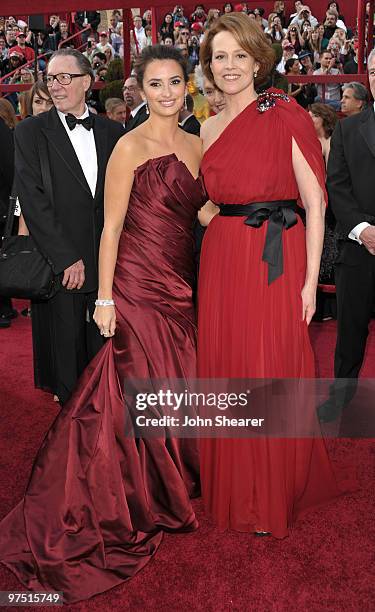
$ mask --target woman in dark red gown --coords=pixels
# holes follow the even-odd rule
[[[220,18],[209,32],[201,52],[201,62],[206,75],[225,93],[226,107],[219,115],[208,120],[201,129],[205,151],[201,167],[208,195],[213,202],[222,205],[207,229],[202,251],[198,297],[198,373],[201,378],[314,378],[314,359],[308,333],[308,325],[313,314],[324,228],[324,167],[319,143],[309,116],[291,99],[273,90],[256,98],[253,73],[263,78],[273,61],[272,51],[260,30],[242,14],[230,14]],[[302,439],[281,439],[258,437],[258,439],[203,439],[201,446],[201,482],[206,511],[220,528],[271,534],[279,538],[286,537],[289,527],[304,510],[334,497],[338,492],[323,440],[318,437]],[[259,228],[244,223],[255,203],[268,203],[268,213],[278,205],[290,207],[300,196],[306,209],[307,232],[298,214],[294,213],[295,224],[282,232],[283,269],[262,260],[269,220],[265,219]],[[246,204],[246,216],[234,216],[239,210]]]
[[[188,496],[199,495],[198,457],[196,440],[156,439],[139,439],[125,435],[125,423],[133,416],[124,401],[123,386],[127,379],[177,378],[186,380],[196,376],[196,332],[192,293],[194,269],[192,227],[198,211],[205,202],[205,195],[197,176],[201,157],[201,140],[178,128],[178,113],[184,101],[186,68],[178,52],[168,47],[153,49],[147,47],[140,74],[158,83],[158,87],[149,91],[149,132],[144,124],[120,140],[111,158],[106,187],[106,232],[113,230],[113,202],[118,208],[116,213],[122,221],[111,276],[107,266],[111,248],[101,249],[100,292],[108,282],[112,291],[100,297],[113,298],[117,309],[100,306],[95,316],[103,332],[109,329],[108,317],[117,316],[117,331],[85,371],[72,398],[64,407],[49,431],[38,453],[24,498],[0,524],[0,560],[32,591],[62,591],[65,603],[88,598],[123,582],[144,567],[158,548],[163,531],[190,531],[196,529],[197,522]]]

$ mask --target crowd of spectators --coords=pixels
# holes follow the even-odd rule
[[[323,21],[319,21],[310,8],[299,0],[294,3],[295,9],[291,14],[287,14],[283,0],[275,0],[273,9],[268,15],[262,7],[249,9],[246,3],[237,4],[225,3],[220,9],[212,8],[206,10],[203,4],[197,4],[192,14],[185,14],[183,5],[176,5],[172,11],[165,14],[157,28],[158,42],[164,45],[174,45],[189,61],[191,72],[199,71],[199,48],[205,32],[223,12],[242,11],[259,24],[266,34],[275,51],[275,68],[268,82],[263,87],[272,85],[282,88],[306,108],[314,102],[323,102],[340,111],[343,98],[347,98],[338,82],[324,86],[297,82],[299,75],[327,75],[354,74],[358,72],[358,40],[355,23],[347,23],[338,2],[329,2]],[[0,75],[3,83],[16,84],[32,84],[37,76],[37,80],[42,80],[49,54],[61,46],[71,46],[81,49],[92,65],[96,81],[108,81],[108,67],[114,59],[124,57],[123,26],[122,10],[113,10],[104,29],[99,11],[78,12],[69,20],[58,15],[51,15],[44,31],[34,33],[29,30],[25,21],[9,17],[0,17]],[[147,10],[142,14],[133,14],[133,27],[130,33],[130,55],[132,62],[145,46],[152,44],[152,10]],[[20,112],[18,94],[12,93],[7,96],[17,112]],[[32,65],[35,45],[39,56],[37,71]],[[204,93],[203,80],[197,78],[199,90]],[[285,79],[285,75],[295,76],[295,82]],[[98,112],[104,112],[104,105],[98,104]],[[356,96],[364,93],[351,89]]]
[[[354,74],[358,72],[358,39],[355,23],[348,23],[337,2],[329,2],[323,21],[319,21],[308,6],[297,0],[293,14],[286,14],[283,0],[275,0],[272,13],[267,14],[263,8],[249,9],[245,3],[233,5],[228,2],[219,9],[206,10],[203,4],[196,5],[192,13],[186,15],[182,5],[176,5],[172,11],[165,14],[157,25],[158,43],[177,47],[190,63],[189,93],[185,108],[181,110],[180,124],[183,129],[199,135],[200,125],[210,114],[219,113],[225,106],[225,96],[211,82],[204,78],[199,62],[199,51],[205,32],[221,14],[236,11],[244,12],[263,29],[275,54],[275,66],[265,83],[257,83],[258,91],[273,86],[283,89],[301,105],[310,111],[326,160],[328,156],[330,136],[337,118],[337,110],[348,116],[361,112],[368,105],[368,92],[365,86],[353,80],[345,83],[335,82],[324,85],[298,81],[301,75],[329,75]],[[109,118],[122,124],[127,132],[147,119],[147,111],[136,80],[132,74],[124,75],[111,68],[116,62],[122,71],[124,53],[123,24],[122,10],[113,10],[108,20],[102,21],[99,11],[79,12],[68,16],[50,15],[44,31],[30,31],[26,20],[0,16],[0,82],[13,85],[18,84],[30,86],[29,91],[9,92],[0,98],[0,118],[12,131],[17,123],[16,112],[21,118],[51,109],[53,103],[44,79],[49,56],[58,48],[69,46],[80,49],[91,64],[96,82],[112,85],[111,79],[119,79],[119,90],[110,90],[105,98],[99,99],[99,89],[94,89],[88,102],[91,111],[105,113]],[[133,13],[133,26],[130,32],[130,55],[132,62],[145,46],[152,45],[152,12],[148,10],[141,15]],[[10,308],[4,316],[0,297],[0,327],[9,325]],[[369,5],[367,11],[367,26],[373,28],[373,17],[369,18]],[[35,49],[39,60],[35,66]],[[366,49],[367,56],[371,49]]]

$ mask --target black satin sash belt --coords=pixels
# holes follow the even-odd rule
[[[236,204],[218,204],[220,211],[219,215],[224,216],[246,216],[245,224],[252,227],[257,228],[261,227],[264,221],[268,220],[268,224],[262,258],[262,260],[268,263],[268,283],[269,285],[280,276],[283,274],[283,261],[282,234],[283,228],[288,229],[294,226],[297,222],[297,214],[301,214],[302,210],[297,204],[297,200],[276,200],[278,201],[258,202],[244,205]]]

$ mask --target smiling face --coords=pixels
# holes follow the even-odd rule
[[[211,68],[217,87],[226,94],[233,95],[240,93],[253,85],[254,77],[254,70],[258,70],[259,66],[251,55],[242,48],[234,36],[229,31],[221,31],[213,38],[212,45],[212,51]]]
[[[85,105],[85,97],[91,83],[90,75],[82,75],[81,77],[73,78],[69,85],[62,85],[55,79],[49,89],[55,107],[60,111],[64,113],[71,113],[78,117],[83,114]],[[50,60],[48,67],[48,75],[56,75],[60,73],[82,74],[82,70],[73,56],[66,56],[58,56]]]
[[[150,112],[150,117],[152,114],[165,117],[169,117],[178,114],[184,103],[184,98],[186,91],[186,87],[182,67],[174,60],[154,60],[149,62],[145,70],[143,81],[143,96],[147,100]]]

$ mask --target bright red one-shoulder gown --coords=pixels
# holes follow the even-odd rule
[[[199,307],[198,330],[198,373],[201,378],[314,378],[314,359],[306,323],[302,319],[301,290],[304,284],[306,265],[305,229],[300,217],[296,225],[283,233],[284,274],[268,286],[267,264],[261,261],[268,221],[260,229],[244,225],[244,217],[216,216],[209,225],[203,243],[201,258],[198,299]],[[264,530],[279,538],[288,536],[288,529],[304,510],[325,502],[339,493],[323,440],[319,437],[299,439],[260,438],[255,439],[206,439],[201,441],[201,478],[204,501],[207,513],[220,528],[232,528],[239,531]],[[274,106],[261,113],[256,102],[251,103],[232,121],[205,153],[202,164],[202,171],[208,195],[213,202],[238,205],[275,200],[297,199],[299,194],[292,164],[292,141],[293,137],[324,191],[324,167],[320,147],[310,117],[293,101],[276,98]]]

